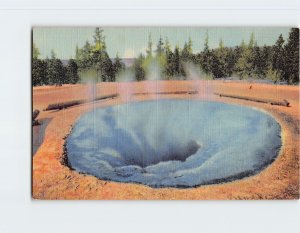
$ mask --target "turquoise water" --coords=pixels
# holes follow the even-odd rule
[[[71,133],[67,139],[66,147],[68,154],[69,165],[77,171],[95,176],[102,179],[123,182],[141,183],[153,187],[192,187],[207,184],[225,182],[256,174],[275,159],[281,147],[280,126],[272,117],[261,111],[246,107],[213,102],[209,102],[182,100],[160,100],[154,101],[138,102],[96,109],[83,115],[76,123]]]

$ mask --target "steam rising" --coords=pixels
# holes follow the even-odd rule
[[[161,81],[160,83],[160,80],[162,80],[162,71],[161,66],[158,60],[158,59],[153,58],[148,60],[148,65],[144,67],[146,67],[146,80],[149,82],[143,83],[144,87],[146,90],[150,90],[156,92],[156,93],[164,91],[164,87]],[[152,93],[152,97],[150,94],[149,97],[152,98],[157,98],[157,95]]]
[[[93,100],[96,98],[97,94],[97,85],[99,74],[95,69],[87,69],[89,70],[81,71],[79,74],[81,82],[85,84],[86,86],[86,95],[88,100]]]
[[[128,70],[121,72],[117,75],[116,80],[118,83],[118,93],[123,103],[124,102],[129,102],[131,99],[132,95],[134,91],[132,83],[134,80],[134,74],[131,70]]]
[[[96,109],[82,116],[76,124],[67,141],[67,148],[70,165],[78,171],[90,174],[105,180],[140,183],[154,187],[191,187],[204,184],[232,180],[256,173],[273,161],[277,154],[281,144],[280,133],[280,127],[274,119],[262,112],[245,107],[209,102],[178,100],[160,100],[126,104],[105,108]]]
[[[198,96],[201,96],[203,100],[204,99],[209,99],[213,94],[213,89],[211,83],[210,81],[209,83],[209,77],[202,72],[199,66],[197,66],[194,64],[189,62],[184,64],[184,70],[186,74],[187,80],[193,80],[193,85],[191,88],[198,92]]]

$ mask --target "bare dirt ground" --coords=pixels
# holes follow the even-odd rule
[[[123,93],[120,97],[72,107],[58,111],[43,111],[49,104],[53,103],[87,98],[91,90],[85,85],[67,85],[59,87],[39,87],[33,88],[33,108],[41,110],[38,120],[51,119],[45,130],[43,141],[33,157],[32,170],[32,195],[34,199],[161,199],[245,199],[299,199],[299,86],[282,86],[263,84],[217,81],[161,81],[157,82],[143,82],[127,84],[109,83],[97,84],[97,95],[104,95],[113,94],[119,91]],[[100,107],[118,104],[128,101],[139,101],[157,98],[173,98],[196,99],[251,106],[262,109],[272,114],[281,125],[283,145],[276,160],[259,174],[239,180],[222,184],[201,186],[197,188],[182,189],[170,188],[155,189],[144,185],[104,181],[89,175],[81,174],[63,165],[63,146],[66,136],[70,131],[72,126],[82,113],[89,111],[94,107]],[[290,107],[278,106],[244,100],[234,99],[213,95],[214,91],[233,95],[280,100],[287,99],[290,103]],[[178,95],[171,94],[157,95],[129,95],[133,93],[159,91],[189,91],[194,90],[199,91],[199,95],[182,94]]]

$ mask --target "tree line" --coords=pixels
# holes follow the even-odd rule
[[[240,45],[233,47],[225,47],[221,39],[218,47],[213,49],[209,47],[209,38],[206,34],[204,45],[204,49],[198,53],[194,53],[192,48],[193,44],[191,37],[181,49],[178,45],[172,50],[168,38],[164,40],[160,37],[154,50],[151,38],[149,34],[148,44],[145,55],[141,53],[135,60],[133,65],[127,69],[132,70],[137,81],[145,80],[150,69],[153,69],[152,64],[161,71],[161,79],[169,80],[174,79],[186,79],[187,75],[186,64],[191,63],[201,70],[201,75],[207,78],[217,79],[235,76],[241,79],[261,79],[272,80],[275,84],[282,81],[292,84],[299,83],[299,29],[292,28],[286,41],[280,34],[275,44],[271,46],[258,46],[253,33],[251,35],[248,43],[242,41]],[[96,71],[96,82],[115,82],[117,73],[125,70],[125,65],[117,54],[115,59],[111,59],[107,53],[105,39],[102,29],[96,27],[93,39],[93,43],[86,42],[82,48],[76,47],[76,52],[75,59],[70,59],[65,67],[61,60],[57,59],[53,51],[51,57],[43,60],[39,58],[39,51],[33,43],[32,76],[32,82],[34,86],[39,85],[61,85],[67,83],[76,83],[80,81],[80,74],[88,70],[92,69]]]
[[[190,37],[181,50],[178,45],[172,51],[167,37],[164,43],[161,37],[159,40],[155,52],[156,56],[155,59],[159,61],[162,71],[164,79],[187,79],[185,64],[192,63],[199,67],[202,72],[202,76],[213,79],[217,79],[235,76],[241,79],[262,79],[271,80],[275,83],[282,81],[291,84],[299,83],[299,29],[293,27],[290,31],[287,41],[284,40],[281,33],[273,46],[258,46],[253,33],[251,34],[249,43],[242,42],[239,46],[231,47],[225,47],[221,38],[218,48],[213,49],[209,48],[209,40],[208,35],[206,35],[203,52],[197,53],[193,53],[192,48],[192,41]],[[150,36],[145,57],[142,53],[136,60],[134,66],[137,80],[144,80],[147,74],[147,64],[153,57],[151,37]]]
[[[48,85],[76,84],[79,81],[78,68],[77,62],[73,59],[69,59],[67,66],[64,66],[61,60],[56,57],[54,51],[51,52],[51,58],[46,58],[45,60],[39,59],[39,52],[33,43],[32,73],[32,82],[33,86]]]
[[[92,70],[96,71],[96,76],[93,81],[98,82],[103,81],[114,82],[117,73],[126,68],[117,54],[114,60],[110,59],[106,49],[105,38],[103,34],[103,30],[99,28],[96,28],[93,38],[94,39],[93,43],[86,42],[84,46],[81,48],[76,47],[76,52],[75,59],[69,59],[68,63],[65,67],[61,60],[56,57],[54,51],[51,52],[51,57],[43,60],[39,58],[40,53],[37,47],[33,43],[32,66],[32,83],[34,86],[45,85],[51,85],[74,84],[80,82],[80,74]]]

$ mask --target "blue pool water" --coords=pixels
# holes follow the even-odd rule
[[[95,176],[102,179],[123,182],[141,183],[153,187],[192,187],[205,184],[210,184],[230,181],[255,174],[264,168],[275,159],[281,147],[280,126],[272,117],[261,111],[246,107],[213,102],[209,102],[182,100],[161,100],[131,103],[96,109],[81,116],[75,125],[67,139],[66,146],[69,165],[77,171]]]

